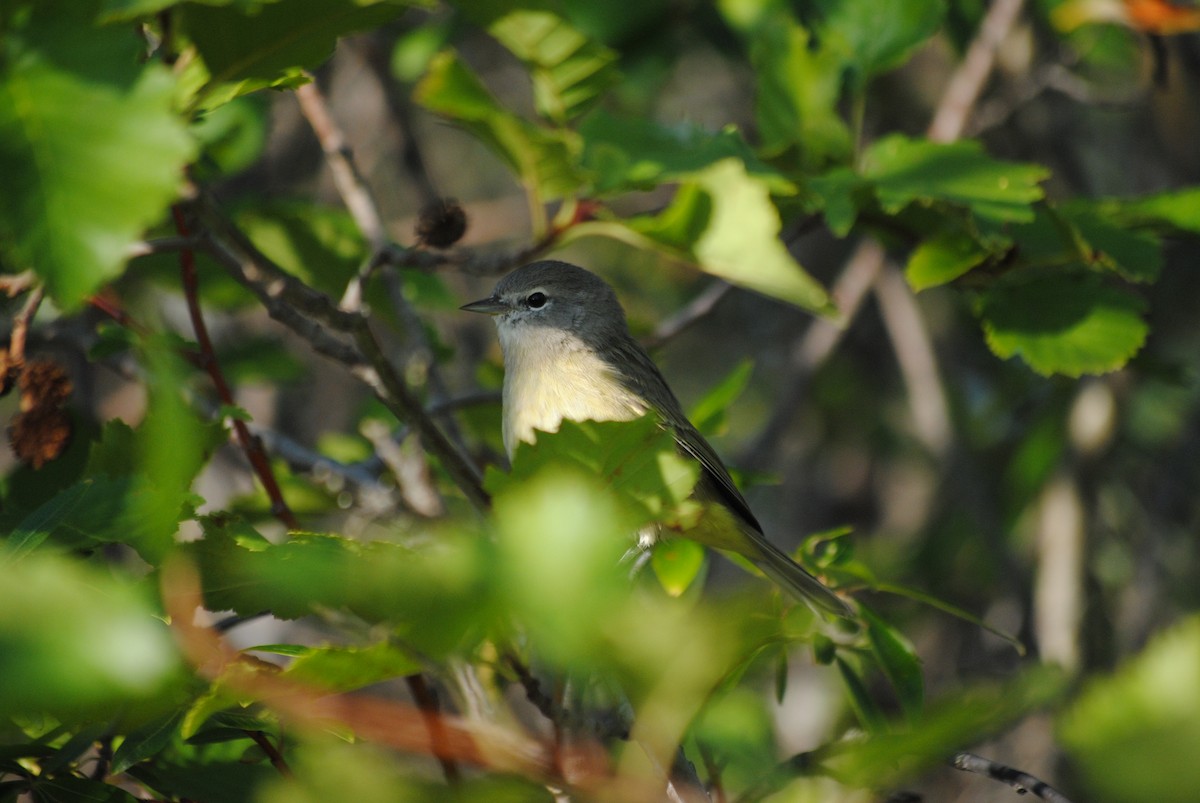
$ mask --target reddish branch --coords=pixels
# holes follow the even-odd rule
[[[209,375],[222,403],[231,407],[235,405],[233,395],[221,369],[203,317],[199,299],[197,275],[194,254],[190,247],[179,250],[182,285],[190,317],[200,350],[201,366]],[[271,501],[271,512],[290,529],[299,529],[299,523],[285,501],[261,441],[251,434],[245,422],[233,417],[232,424],[238,441]],[[189,236],[188,226],[181,209],[175,205],[172,210],[177,230],[182,237]]]

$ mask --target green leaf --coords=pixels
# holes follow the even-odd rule
[[[656,542],[652,549],[651,566],[663,589],[672,596],[681,596],[699,577],[705,564],[705,550],[699,543],[686,539],[674,538]]]
[[[234,220],[259,249],[275,263],[312,286],[336,298],[342,293],[348,280],[355,275],[360,265],[368,256],[368,245],[350,214],[342,208],[324,207],[309,203],[283,201],[256,205],[237,214]]]
[[[838,670],[849,697],[850,706],[862,727],[870,733],[875,734],[887,732],[886,719],[871,695],[864,681],[855,668],[842,655],[835,655],[834,664]]]
[[[918,291],[945,284],[965,274],[986,260],[989,254],[976,239],[961,231],[947,230],[934,235],[924,241],[911,253],[905,269],[907,280],[914,290]]]
[[[930,594],[913,589],[893,584],[875,582],[870,587],[875,591],[892,594],[917,601],[981,628],[1010,644],[1019,656],[1024,656],[1027,651],[1026,647],[1017,637],[996,628],[974,615],[959,607],[944,601]]]
[[[859,209],[863,202],[862,195],[866,194],[869,200],[869,186],[851,168],[837,167],[823,174],[811,177],[808,181],[805,188],[809,196],[809,204],[822,212],[831,231],[838,237],[844,237],[848,235],[858,217]]]
[[[652,189],[665,182],[689,177],[727,158],[736,158],[744,164],[748,173],[767,182],[773,192],[779,194],[795,193],[795,186],[775,170],[759,160],[739,132],[731,126],[715,133],[692,124],[683,123],[667,126],[642,117],[617,117],[600,108],[580,124],[579,132],[583,138],[582,165],[591,172],[594,191],[600,194],[620,191]]]
[[[127,734],[114,752],[110,772],[113,776],[125,773],[132,766],[161,752],[180,731],[183,714],[177,711],[149,723]]]
[[[1195,679],[1200,676],[1200,618],[1192,615],[1154,638],[1142,653],[1111,676],[1093,680],[1062,717],[1059,732],[1064,745],[1082,771],[1082,776],[1096,797],[1116,802],[1153,800],[1168,803],[1193,801],[1200,787],[1200,765],[1195,760],[1195,748],[1200,742],[1200,695]]]
[[[1121,224],[1167,229],[1191,233],[1200,233],[1200,188],[1192,187],[1142,197],[1103,199],[1095,202],[1096,212]]]
[[[921,715],[924,702],[924,687],[921,663],[912,644],[897,630],[860,603],[859,607],[867,623],[867,637],[876,660],[896,692],[902,711],[910,724],[915,722]]]
[[[399,15],[401,8],[398,4],[368,0],[325,0],[320,3],[279,2],[256,5],[235,4],[219,6],[190,3],[183,6],[177,18],[182,30],[195,46],[209,74],[199,95],[206,107],[212,108],[249,92],[268,87],[290,87],[306,81],[302,71],[316,67],[330,56],[339,37],[354,31],[378,27]]]
[[[764,181],[748,174],[743,164],[735,159],[726,159],[702,171],[681,187],[670,207],[658,216],[635,218],[628,221],[630,228],[655,243],[680,251],[694,259],[704,271],[742,286],[822,314],[832,314],[836,311],[824,289],[795,261],[779,238],[780,218]]]
[[[779,154],[795,145],[799,145],[805,164],[812,168],[828,163],[848,161],[852,151],[852,137],[838,110],[842,86],[842,70],[848,56],[844,44],[833,39],[815,41],[795,19],[785,3],[768,0],[724,0],[718,5],[726,20],[746,41],[757,78],[756,121],[764,152],[771,155]]]
[[[501,157],[531,192],[537,193],[544,202],[575,192],[581,183],[574,154],[577,149],[574,136],[564,131],[541,128],[523,119],[501,106],[452,50],[445,50],[432,60],[428,71],[415,90],[415,99],[430,110],[453,120],[474,135]]]
[[[1140,349],[1147,335],[1147,326],[1141,315],[1145,304],[1139,297],[1107,284],[1095,274],[1057,272],[1022,281],[999,284],[983,295],[979,310],[988,344],[999,357],[1006,358],[1018,355],[1034,370],[1045,375],[1060,374],[1074,377],[1111,371],[1121,367]]]
[[[116,711],[152,710],[166,699],[162,696],[182,681],[181,663],[173,639],[152,608],[127,582],[123,582],[108,571],[95,571],[73,561],[37,553],[4,568],[5,583],[0,583],[0,669],[5,681],[0,686],[0,712],[9,715],[20,712],[59,712],[72,717],[87,712],[107,717]]]
[[[561,126],[583,113],[617,77],[612,66],[616,59],[616,53],[593,41],[555,14],[540,10],[520,9],[499,18],[489,26],[489,32],[526,65],[533,81],[534,99],[539,114]]]
[[[138,799],[128,792],[116,786],[71,775],[58,774],[52,777],[39,778],[30,785],[30,791],[37,803],[137,803]]]
[[[937,31],[945,14],[945,3],[941,0],[909,0],[899,3],[888,0],[817,0],[816,7],[820,22],[817,31],[821,38],[835,37],[844,47],[856,69],[855,81],[861,86],[871,77],[895,68],[908,59],[914,49],[923,43]]]
[[[1064,218],[1077,229],[1081,237],[1091,249],[1089,256],[1091,262],[1112,270],[1129,281],[1142,282],[1153,282],[1158,279],[1162,266],[1161,243],[1157,237],[1146,232],[1132,230],[1120,225],[1087,202],[1079,202],[1066,205],[1060,210]]]
[[[986,154],[979,142],[972,140],[944,143],[909,139],[896,133],[879,140],[862,155],[862,177],[874,182],[876,194],[885,213],[895,214],[911,203],[944,202],[965,207],[985,220],[1023,222],[1034,220],[1032,204],[1044,197],[1040,182],[1049,176],[1049,171],[1041,165],[1013,163],[995,159]]]
[[[390,679],[418,673],[423,666],[406,651],[385,641],[365,647],[335,647],[329,646],[313,648],[298,656],[288,665],[283,674],[292,680],[321,687],[333,692],[345,692]]]
[[[688,498],[698,477],[699,469],[695,463],[679,457],[673,434],[651,415],[630,421],[563,421],[556,433],[538,432],[536,444],[519,443],[513,456],[512,469],[507,475],[496,473],[489,475],[484,484],[491,493],[499,493],[528,481],[545,470],[574,470],[581,474],[594,477],[618,493],[626,504],[640,513],[641,518],[632,528],[672,511]]]
[[[195,155],[196,147],[172,109],[175,82],[169,71],[156,63],[138,67],[140,41],[129,28],[95,28],[91,23],[91,3],[49,2],[37,4],[30,15],[18,15],[14,28],[6,31],[4,69],[0,70],[0,171],[6,189],[0,196],[0,259],[11,268],[33,268],[44,280],[57,306],[72,310],[101,285],[119,276],[125,264],[127,250],[176,198],[183,183],[183,167]]]
[[[744,391],[748,384],[754,367],[753,359],[744,359],[729,373],[690,408],[688,418],[699,431],[707,437],[711,437],[721,432],[725,425],[727,410]]]

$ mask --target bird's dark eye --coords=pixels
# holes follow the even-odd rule
[[[544,306],[547,301],[547,296],[541,292],[534,292],[527,297],[526,302],[527,306],[532,309],[538,309]]]

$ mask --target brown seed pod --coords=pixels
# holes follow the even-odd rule
[[[10,442],[14,452],[21,461],[31,464],[34,469],[39,469],[48,462],[60,456],[69,444],[72,432],[72,422],[70,416],[63,410],[53,407],[38,407],[15,416],[9,430]]]
[[[415,227],[415,234],[418,242],[423,245],[440,249],[447,248],[457,242],[464,235],[468,223],[466,213],[455,199],[445,198],[431,203],[422,210]]]

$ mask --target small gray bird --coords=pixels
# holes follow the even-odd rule
[[[693,495],[707,505],[699,523],[683,534],[697,542],[745,556],[776,582],[814,608],[840,617],[853,617],[851,607],[764,537],[762,529],[716,452],[692,424],[651,358],[629,333],[624,312],[612,288],[599,277],[579,267],[559,261],[541,261],[520,268],[503,278],[490,297],[464,305],[463,310],[494,315],[505,364],[503,391],[503,441],[510,458],[519,441],[535,442],[535,431],[555,432],[562,420],[630,420],[653,412],[673,433],[681,454],[698,462],[702,470]]]

